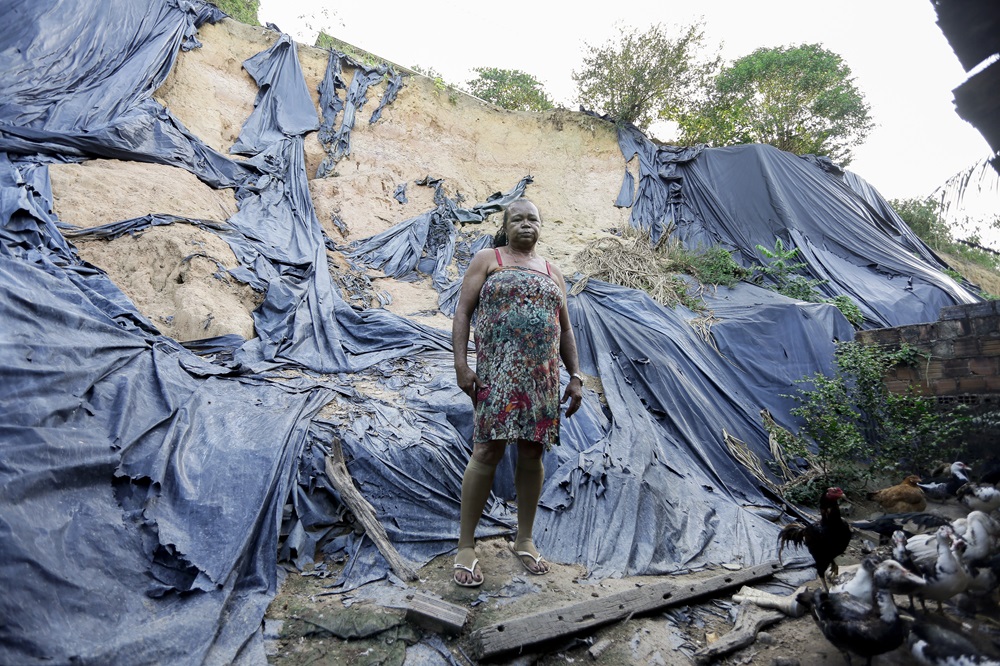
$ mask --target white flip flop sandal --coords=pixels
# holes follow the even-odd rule
[[[457,578],[453,576],[453,580],[456,585],[473,588],[481,586],[484,581],[484,577],[477,582],[475,579],[475,570],[479,563],[478,557],[476,558],[471,567],[466,566],[459,563],[453,564],[453,569],[466,571],[473,577],[473,581],[468,583],[461,582]]]

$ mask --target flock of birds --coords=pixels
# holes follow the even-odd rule
[[[1000,584],[1000,488],[1000,470],[990,471],[973,482],[969,465],[955,461],[942,476],[922,480],[916,476],[907,476],[901,483],[869,494],[868,498],[878,503],[886,514],[872,520],[849,522],[842,517],[839,504],[845,493],[839,488],[827,488],[820,500],[820,518],[814,522],[792,522],[782,529],[778,538],[778,561],[785,546],[804,546],[813,557],[821,587],[800,592],[795,600],[810,612],[824,636],[851,662],[852,654],[865,658],[870,666],[872,658],[906,645],[917,662],[934,666],[1000,666],[1000,634],[977,630],[945,614],[945,603],[964,615],[986,615],[998,629],[998,588]],[[885,545],[863,559],[852,577],[839,575],[836,559],[846,551],[856,528],[876,532]],[[940,512],[928,511],[928,499],[941,503],[939,507],[963,508],[951,513],[964,516],[950,520]],[[901,611],[893,598],[898,595],[909,598],[908,611]],[[927,602],[937,607],[928,611]]]

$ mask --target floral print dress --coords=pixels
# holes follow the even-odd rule
[[[559,443],[559,352],[561,332],[559,317],[563,296],[562,291],[551,275],[522,267],[506,267],[502,266],[488,276],[481,289],[475,331],[477,362],[476,373],[485,385],[476,396],[474,442],[522,439],[541,443],[547,448]]]

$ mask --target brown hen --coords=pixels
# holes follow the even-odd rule
[[[917,485],[921,480],[919,476],[911,475],[898,484],[867,494],[868,499],[876,501],[886,513],[898,513],[921,512],[926,508],[927,502],[923,490]]]

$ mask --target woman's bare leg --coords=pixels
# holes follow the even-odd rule
[[[517,498],[518,529],[514,547],[516,551],[528,552],[537,558],[539,553],[532,540],[533,526],[544,481],[544,467],[542,461],[544,449],[542,443],[519,440],[517,464],[515,470],[515,486]],[[548,571],[548,564],[542,560],[536,561],[528,557],[521,557],[525,566],[534,572],[543,573]]]
[[[472,456],[463,476],[460,517],[460,534],[455,563],[471,568],[476,559],[475,546],[475,533],[490,493],[496,468],[503,456],[506,442],[501,439],[474,444]],[[475,575],[459,568],[455,570],[455,578],[462,583],[481,582],[483,578],[477,567]]]

